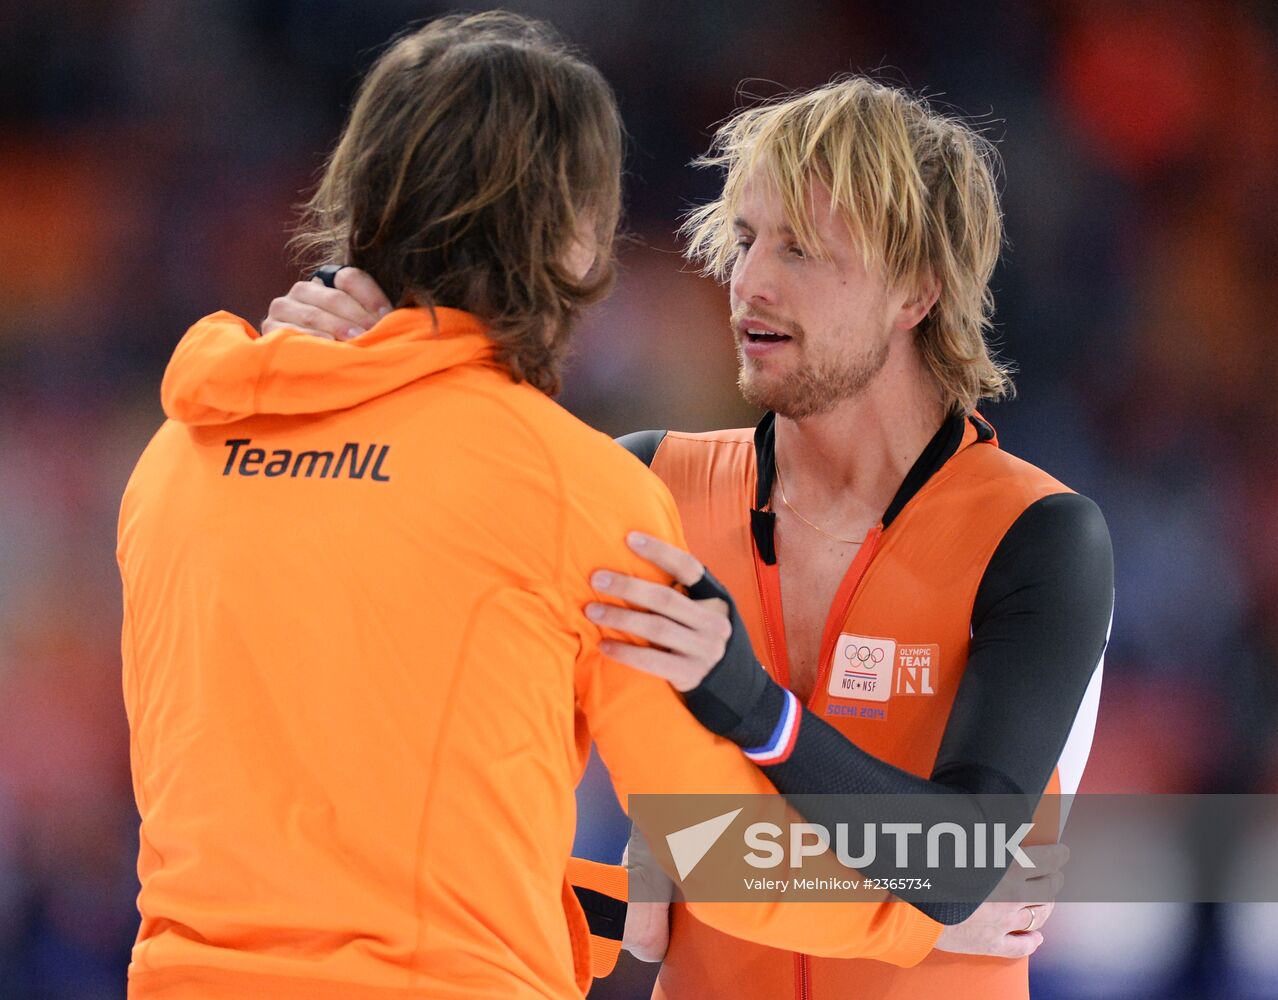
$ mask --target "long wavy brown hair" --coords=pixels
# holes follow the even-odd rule
[[[517,381],[525,380],[544,392],[556,394],[571,325],[582,306],[605,295],[614,279],[613,242],[619,214],[622,132],[614,95],[600,73],[572,51],[548,26],[506,12],[439,18],[396,39],[364,78],[348,122],[314,194],[305,205],[293,246],[306,269],[325,263],[352,264],[370,273],[397,306],[452,307],[472,312],[487,322],[498,359]],[[591,226],[599,243],[595,266],[579,281],[563,265],[582,225]]]

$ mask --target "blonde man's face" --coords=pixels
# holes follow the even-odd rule
[[[829,191],[814,181],[808,200],[815,232],[825,251],[818,259],[816,248],[803,246],[787,220],[781,196],[767,180],[756,174],[745,186],[734,216],[738,248],[730,282],[732,325],[739,357],[739,386],[748,402],[794,420],[816,415],[862,393],[881,372],[889,356],[893,336],[910,317],[905,294],[889,288],[884,277],[868,269],[845,221],[831,210]]]

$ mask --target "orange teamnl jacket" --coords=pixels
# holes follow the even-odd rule
[[[357,341],[336,344],[284,329],[261,338],[241,319],[219,312],[195,325],[178,347],[163,381],[166,421],[141,457],[123,499],[118,553],[124,588],[124,680],[140,831],[141,925],[130,968],[131,999],[579,998],[589,985],[588,926],[565,877],[576,822],[573,792],[593,737],[620,793],[773,792],[735,747],[704,732],[666,684],[602,658],[599,630],[584,617],[590,571],[605,566],[642,574],[623,537],[632,528],[683,543],[671,494],[641,462],[496,365],[481,323],[464,312],[398,309]],[[693,905],[694,914],[726,932],[785,948],[910,965],[929,952],[941,928],[918,911],[887,903]]]

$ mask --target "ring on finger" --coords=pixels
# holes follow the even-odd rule
[[[310,276],[310,280],[319,279],[323,284],[329,288],[336,288],[335,280],[338,273],[341,270],[352,265],[341,265],[329,264],[317,268]]]
[[[1037,918],[1037,906],[1026,906],[1025,908],[1029,913],[1029,920],[1026,926],[1022,929],[1021,933],[1026,933],[1034,930],[1034,928]]]

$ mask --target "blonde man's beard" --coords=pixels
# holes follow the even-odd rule
[[[883,368],[889,356],[890,344],[886,341],[857,358],[845,357],[822,364],[801,362],[798,368],[781,377],[769,377],[756,370],[752,372],[748,359],[739,354],[738,387],[747,402],[759,408],[772,411],[785,418],[799,420],[827,412],[843,401],[856,397],[866,389]]]

